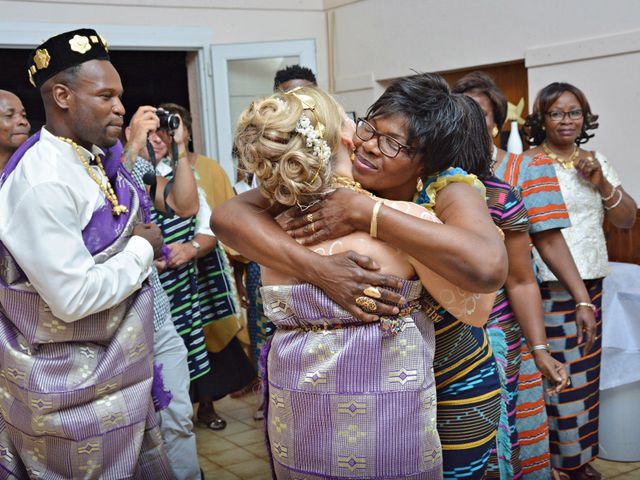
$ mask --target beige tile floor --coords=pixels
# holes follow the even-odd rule
[[[225,398],[215,404],[217,412],[229,423],[225,430],[215,432],[198,425],[195,427],[200,463],[207,480],[233,480],[237,479],[256,480],[266,480],[271,479],[267,453],[264,445],[262,429],[263,423],[253,420],[256,401],[256,395],[248,395],[240,399]],[[640,480],[640,462],[627,463],[597,460],[594,465],[603,475],[603,479],[628,480]]]

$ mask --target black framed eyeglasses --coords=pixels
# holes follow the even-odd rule
[[[395,158],[403,148],[410,154],[412,150],[410,147],[387,135],[379,133],[366,119],[361,117],[357,119],[356,126],[356,136],[361,140],[366,142],[370,140],[374,137],[377,137],[378,148],[382,154],[390,158]]]
[[[556,122],[560,122],[564,120],[567,115],[571,120],[578,120],[583,118],[583,111],[580,109],[576,109],[568,112],[560,111],[562,110],[556,110],[545,113],[552,120]]]

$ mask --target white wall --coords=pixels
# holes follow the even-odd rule
[[[100,2],[92,0],[46,0],[14,1],[0,0],[1,21],[22,22],[38,22],[71,24],[75,23],[96,26],[102,24],[115,24],[137,26],[159,26],[157,36],[162,36],[163,31],[174,26],[202,26],[212,29],[211,43],[218,44],[305,39],[316,39],[319,80],[326,86],[327,58],[327,47],[324,3],[320,0],[167,0],[113,0]]]
[[[636,0],[618,0],[611,2],[596,0],[539,0],[535,2],[523,0],[448,1],[434,0],[366,0],[332,9],[335,90],[347,109],[362,115],[380,93],[381,82],[420,71],[448,71],[525,59],[529,78],[530,104],[539,89],[553,81],[564,80],[575,84],[585,91],[595,112],[600,114],[600,127],[586,148],[599,148],[611,160],[622,176],[625,188],[640,202],[640,170],[636,162],[637,113],[640,109],[640,2]]]

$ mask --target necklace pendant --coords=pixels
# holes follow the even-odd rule
[[[123,205],[117,205],[112,208],[112,213],[114,216],[118,216],[123,213],[127,213],[128,212],[128,208]]]
[[[565,161],[567,162],[562,162],[563,167],[567,170],[571,170],[575,168],[574,163],[573,161]]]

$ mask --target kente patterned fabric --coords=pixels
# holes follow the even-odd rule
[[[402,325],[396,336],[386,334],[381,322],[363,324],[328,298],[320,289],[308,284],[262,287],[265,312],[277,327],[268,357],[268,394],[267,431],[275,475],[279,479],[442,479],[441,451],[436,426],[436,401],[432,362],[434,347],[433,326],[415,302],[423,289],[419,281],[404,281],[400,291],[411,304],[400,307],[408,312],[387,320],[395,320]]]
[[[520,450],[515,421],[520,363],[520,351],[522,340],[522,332],[511,308],[505,289],[501,288],[497,293],[493,308],[486,326],[488,336],[495,358],[501,382],[501,408],[500,421],[496,441],[496,447],[492,452],[488,465],[486,478],[499,478],[517,479],[521,478]],[[487,206],[494,222],[503,232],[528,232],[529,226],[525,207],[517,191],[508,184],[494,177],[483,181],[487,192]]]
[[[448,480],[467,479],[479,480],[484,478],[491,452],[494,447],[500,412],[501,391],[496,362],[484,328],[474,327],[458,320],[434,300],[429,294],[425,293],[422,299],[425,311],[435,326],[436,347],[434,365],[437,393],[437,429],[441,440],[443,456],[443,478]]]
[[[533,158],[509,153],[496,168],[494,174],[517,189],[521,195],[528,214],[530,235],[553,229],[570,227],[571,224],[552,160],[544,156]],[[522,351],[516,411],[516,429],[518,433],[523,477],[527,480],[547,480],[551,477],[548,432],[548,424],[544,400],[542,377],[533,359],[527,348],[526,343],[522,338]]]
[[[520,447],[520,459],[522,467],[522,479],[533,480],[548,480],[551,476],[551,469],[549,445],[549,429],[544,394],[542,375],[536,366],[532,355],[529,351],[525,340],[523,338],[516,413],[516,425]]]
[[[114,307],[71,323],[63,322],[53,316],[49,308],[33,288],[4,246],[0,245],[0,359],[0,478],[45,478],[50,479],[93,478],[172,478],[171,471],[165,457],[151,395],[153,376],[153,347],[152,290],[146,283],[139,292]],[[103,263],[124,248],[136,223],[140,220],[138,199],[133,184],[119,174],[114,184],[121,202],[126,196],[129,213],[124,224],[116,218],[117,230],[103,222],[98,212],[82,234],[96,263]],[[128,196],[122,190],[128,187]],[[105,243],[109,246],[95,248]]]
[[[508,153],[496,168],[494,175],[517,189],[522,198],[528,213],[530,228],[532,234],[556,228],[566,228],[572,226],[569,217],[552,160],[547,157],[541,156],[534,158]]]
[[[190,261],[176,268],[168,269],[161,273],[159,277],[163,287],[169,298],[171,306],[171,315],[177,332],[183,340],[188,352],[188,363],[191,382],[211,371],[204,336],[198,290],[196,262]],[[166,216],[154,208],[152,212],[152,222],[160,226],[165,244],[188,242],[194,238],[196,227],[196,216],[183,218],[176,215],[171,217]],[[167,178],[171,178],[170,174]]]
[[[552,356],[567,366],[571,382],[570,386],[557,395],[545,397],[549,420],[551,463],[554,468],[569,470],[577,469],[593,460],[599,454],[598,434],[600,366],[602,346],[602,279],[584,280],[591,299],[591,301],[598,308],[596,340],[589,354],[584,357],[584,347],[577,344],[575,313],[575,302],[570,293],[563,288],[559,282],[544,282],[541,289],[545,313],[545,325]]]
[[[245,282],[246,286],[248,300],[247,315],[247,321],[251,346],[251,351],[256,371],[261,377],[262,373],[259,367],[259,360],[263,346],[271,339],[275,331],[273,323],[265,316],[262,297],[260,290],[261,284],[261,273],[260,266],[254,262],[249,262],[246,267],[246,278]]]
[[[429,294],[425,294],[422,300],[429,315],[435,325],[436,345],[434,365],[437,388],[437,424],[442,446],[444,479],[451,480],[462,478],[473,480],[483,478],[495,440],[500,414],[500,381],[494,357],[485,330],[481,328],[473,327],[458,320],[449,312],[438,304]],[[450,168],[426,179],[422,191],[415,197],[415,202],[429,208],[435,208],[437,193],[450,184],[460,182],[475,186],[485,199],[486,189],[476,177],[459,168]]]

